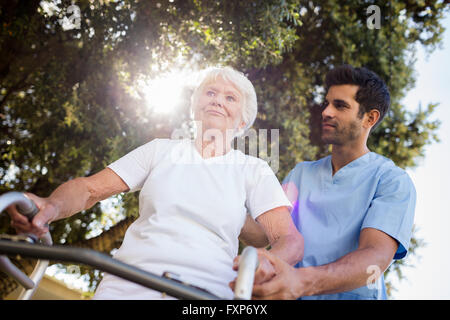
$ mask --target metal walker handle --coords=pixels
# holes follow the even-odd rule
[[[0,269],[15,279],[24,287],[21,292],[18,299],[21,300],[28,300],[32,297],[48,266],[49,262],[48,260],[38,260],[37,264],[29,277],[13,264],[6,255],[0,255]],[[16,205],[18,212],[27,217],[30,222],[39,211],[35,203],[22,192],[13,191],[4,194],[0,196],[0,213],[2,211],[11,205]],[[42,243],[48,245],[52,245],[52,240],[48,231],[41,239]],[[32,235],[28,235],[32,239],[36,238]]]
[[[251,300],[255,272],[259,264],[257,249],[250,246],[244,248],[241,256],[241,260],[239,266],[238,275],[236,280],[235,289],[235,293],[234,298],[240,300]]]

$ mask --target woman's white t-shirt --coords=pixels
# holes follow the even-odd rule
[[[114,258],[150,272],[160,275],[166,271],[179,275],[180,280],[205,289],[225,299],[233,299],[233,294],[227,283],[235,279],[236,273],[232,268],[232,263],[238,252],[238,237],[245,221],[247,211],[254,219],[263,213],[279,206],[291,206],[272,170],[266,162],[233,149],[223,156],[203,159],[196,149],[192,140],[155,139],[129,153],[108,166],[125,181],[131,192],[140,190],[139,201],[139,218],[128,228],[121,247],[114,253]],[[95,294],[94,299],[159,299],[163,297],[160,293],[106,273]]]

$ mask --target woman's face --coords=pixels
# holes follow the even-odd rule
[[[243,96],[234,84],[219,77],[217,80],[206,84],[201,88],[194,102],[194,121],[202,121],[202,126],[204,130],[213,129],[217,129],[223,132],[227,130],[232,130],[233,132],[246,126],[242,119]]]

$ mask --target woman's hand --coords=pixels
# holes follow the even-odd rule
[[[25,193],[25,195],[35,203],[39,211],[32,220],[31,223],[28,218],[18,212],[15,205],[12,205],[7,208],[7,211],[11,218],[11,224],[15,229],[17,233],[30,233],[35,235],[41,238],[48,230],[48,225],[51,221],[55,220],[58,216],[58,210],[56,205],[48,198],[42,198],[35,195],[31,193]]]
[[[259,260],[258,266],[255,272],[254,279],[254,284],[261,284],[270,280],[275,276],[275,269],[268,259],[266,257],[263,252],[266,249],[258,249],[258,262]],[[238,271],[239,266],[241,257],[240,255],[234,259],[233,264],[233,270]],[[231,287],[234,292],[236,279],[234,281],[230,282],[229,286]]]
[[[254,283],[255,284],[261,284],[272,279],[275,275],[275,269],[268,259],[265,256],[262,252],[268,250],[264,249],[258,249],[258,258],[259,264],[255,272]]]

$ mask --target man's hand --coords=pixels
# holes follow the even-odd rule
[[[275,270],[273,266],[265,256],[264,253],[268,250],[262,249],[258,249],[258,262],[259,260],[258,266],[255,272],[254,280],[254,284],[260,284],[270,280],[275,276]],[[238,271],[239,266],[241,257],[240,255],[234,259],[233,264],[233,270]],[[229,284],[234,292],[235,286],[235,280]]]
[[[42,198],[35,195],[31,193],[25,193],[25,195],[33,201],[36,205],[39,211],[30,223],[29,219],[18,212],[15,205],[12,205],[7,208],[7,211],[11,218],[11,224],[15,229],[17,233],[29,233],[34,234],[39,237],[42,237],[48,230],[48,223],[54,220],[58,216],[57,207],[47,198]]]
[[[372,228],[364,228],[361,232],[358,249],[347,254],[335,261],[324,265],[301,268],[294,268],[282,260],[267,251],[262,253],[269,261],[275,269],[275,275],[271,280],[261,284],[255,284],[253,290],[253,299],[294,299],[303,296],[330,294],[349,291],[353,290],[362,286],[367,285],[368,277],[367,268],[370,266],[377,266],[382,271],[381,274],[386,270],[393,258],[398,246],[397,241],[383,232]]]
[[[270,299],[277,300],[291,300],[296,299],[302,295],[301,290],[303,282],[300,276],[301,269],[296,269],[274,255],[267,251],[261,253],[272,266],[275,270],[275,275],[269,280],[263,283],[255,283],[253,289],[252,298],[257,299],[266,300]]]

